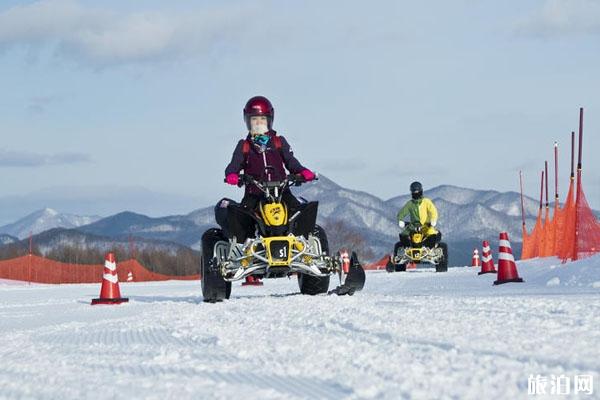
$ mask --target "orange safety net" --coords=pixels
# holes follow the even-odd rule
[[[600,252],[600,224],[591,209],[586,199],[579,175],[577,183],[577,195],[575,195],[574,178],[570,183],[566,201],[563,208],[555,207],[553,218],[549,218],[549,211],[548,207],[542,220],[542,210],[539,211],[535,226],[530,235],[523,226],[523,245],[521,259],[528,259],[538,257],[546,257],[557,256],[564,261],[575,260]]]
[[[581,181],[581,174],[579,174],[577,184],[577,195],[575,203],[571,208],[567,217],[567,221],[564,238],[564,244],[560,255],[564,262],[568,260],[576,260],[587,257],[596,253],[600,252],[600,224],[593,213],[588,203],[584,193]]]
[[[385,256],[378,260],[378,261],[368,264],[364,265],[363,268],[365,270],[378,270],[385,269],[386,265],[390,258],[390,256],[389,255],[385,255]]]
[[[541,225],[538,237],[537,252],[537,257],[545,257],[547,256],[545,252],[547,241],[547,234],[550,223],[550,214],[549,209],[550,208],[546,207],[544,216],[543,221]]]
[[[523,260],[532,258],[532,244],[531,237],[527,232],[526,226],[523,223],[522,230],[522,242],[521,259]]]
[[[557,241],[556,250],[556,255],[561,259],[566,260],[568,254],[572,254],[572,250],[571,248],[572,242],[565,239],[571,237],[575,234],[575,196],[574,179],[571,178],[566,201],[561,211],[561,217],[557,225],[557,230],[556,237]]]
[[[545,220],[540,248],[540,257],[550,257],[556,255],[555,248],[556,222],[558,212],[555,207],[554,215],[551,219],[550,216],[549,208],[546,208],[546,213]]]
[[[550,233],[550,247],[548,252],[550,256],[557,256],[559,249],[559,244],[560,242],[558,236],[561,231],[560,228],[562,226],[563,214],[563,210],[559,207],[558,202],[555,206],[553,219],[552,220],[552,229]]]
[[[57,284],[66,283],[97,283],[102,281],[104,264],[89,265],[64,263],[33,255],[27,255],[21,257],[5,260],[0,260],[0,279],[7,279],[41,283]],[[120,282],[160,281],[169,280],[198,280],[200,275],[175,276],[159,274],[148,270],[136,260],[126,260],[118,263],[117,269]]]
[[[523,246],[522,255],[521,259],[525,259],[534,258],[539,256],[541,238],[539,237],[543,234],[542,213],[542,209],[540,209],[537,216],[536,223],[531,233],[532,234],[527,234],[526,229],[523,230]]]

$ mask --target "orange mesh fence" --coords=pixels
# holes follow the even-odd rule
[[[554,256],[558,255],[560,242],[559,238],[559,234],[562,232],[561,228],[563,224],[563,218],[564,212],[560,207],[556,206],[555,207],[552,227],[551,238],[552,242],[550,256]]]
[[[365,270],[380,270],[385,269],[387,263],[390,257],[389,255],[386,255],[377,261],[369,264],[364,265],[363,268]]]
[[[563,260],[567,260],[573,253],[574,242],[569,238],[573,238],[575,234],[575,204],[574,185],[574,181],[571,180],[567,197],[567,200],[563,208],[561,225],[557,232],[557,236],[560,242],[557,247],[557,256]]]
[[[550,217],[550,212],[549,208],[546,208],[545,221],[543,229],[543,238],[540,245],[540,257],[549,257],[555,255],[554,250],[554,219]]]
[[[539,252],[541,237],[543,228],[542,223],[541,208],[537,215],[536,223],[531,234],[530,234],[528,239],[529,241],[528,246],[530,246],[530,258],[534,258],[539,256]]]
[[[565,262],[569,260],[577,260],[600,252],[600,224],[587,202],[580,179],[577,180],[576,197],[574,181],[572,178],[569,188],[566,201],[562,209],[556,208],[552,219],[549,218],[549,210],[546,209],[545,218],[542,220],[542,211],[539,212],[534,229],[530,234],[523,227],[523,245],[521,259],[556,256],[560,258]]]
[[[588,203],[582,188],[581,179],[579,178],[577,184],[577,199],[572,212],[571,220],[573,221],[571,230],[567,231],[568,236],[565,237],[566,246],[563,256],[563,260],[576,260],[587,257],[596,253],[600,252],[600,226]]]
[[[33,255],[28,255],[8,260],[0,260],[0,279],[7,279],[51,284],[70,283],[97,283],[102,281],[103,264],[89,265],[64,263]],[[169,280],[198,280],[200,275],[175,276],[159,274],[150,271],[135,260],[126,260],[117,264],[117,269],[120,282],[160,281]]]
[[[532,258],[532,244],[531,235],[528,234],[525,225],[523,225],[522,228],[522,242],[521,259],[523,260]]]

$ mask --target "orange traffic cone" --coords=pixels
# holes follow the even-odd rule
[[[481,259],[480,261],[479,251],[476,249],[474,249],[472,259],[472,267],[481,267]]]
[[[128,302],[129,298],[121,298],[118,280],[117,270],[117,266],[114,253],[108,253],[105,258],[105,262],[101,290],[99,298],[93,299],[91,303],[92,305],[101,304],[119,304],[124,302]]]
[[[497,285],[509,282],[524,282],[518,275],[517,269],[507,232],[501,232],[499,237],[498,272],[497,279],[493,285]]]
[[[264,283],[260,281],[260,279],[251,275],[249,276],[247,276],[245,282],[242,282],[242,286],[262,286],[263,284]]]
[[[483,241],[482,258],[482,266],[481,270],[478,275],[489,273],[495,273],[497,272],[494,265],[493,259],[491,253],[491,249],[488,241]]]

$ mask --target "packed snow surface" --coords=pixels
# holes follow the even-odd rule
[[[492,286],[495,274],[478,276],[474,268],[452,268],[445,274],[423,269],[404,273],[368,272],[365,290],[351,297],[299,295],[295,279],[266,280],[264,287],[242,287],[235,282],[231,300],[216,304],[202,303],[200,282],[121,283],[121,291],[131,302],[117,306],[90,306],[90,300],[99,294],[99,285],[37,285],[0,280],[0,398],[83,399],[175,399],[188,398],[281,399],[483,399],[527,399],[529,375],[558,376],[594,375],[594,394],[575,398],[599,398],[600,388],[600,257],[563,265],[553,258],[519,263],[519,272],[526,282]]]

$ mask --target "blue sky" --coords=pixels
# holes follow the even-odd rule
[[[527,194],[537,197],[539,174],[545,158],[551,159],[553,141],[563,144],[561,164],[566,167],[570,131],[577,128],[578,106],[586,107],[584,174],[588,201],[600,209],[600,160],[593,157],[600,147],[600,2],[591,0],[506,2],[478,1],[369,2],[181,1],[164,2],[51,0],[47,1],[4,1],[0,7],[0,132],[0,178],[3,183],[1,197],[57,188],[103,187],[118,193],[120,187],[139,187],[188,199],[203,207],[223,196],[241,197],[241,192],[222,183],[224,168],[237,141],[245,134],[241,111],[246,99],[259,93],[270,98],[276,107],[275,129],[288,138],[302,163],[346,186],[387,198],[406,192],[411,180],[421,180],[426,188],[445,183],[476,188],[518,191],[518,169],[524,169]],[[155,215],[186,211],[169,204],[154,210]],[[123,204],[124,209],[143,210],[135,204]],[[561,185],[566,184],[567,170],[562,169]],[[79,212],[71,203],[68,212]]]

